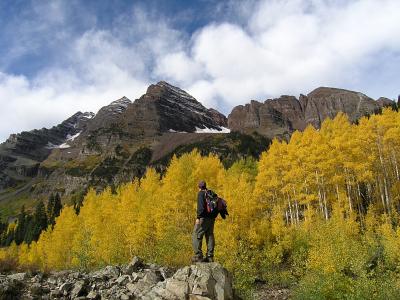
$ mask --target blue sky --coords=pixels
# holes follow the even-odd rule
[[[98,0],[70,0],[38,1],[2,0],[0,6],[0,141],[5,140],[10,133],[57,124],[78,110],[95,112],[102,106],[125,95],[133,101],[144,93],[148,85],[163,79],[186,90],[208,107],[214,107],[227,114],[235,105],[247,103],[250,99],[263,100],[283,94],[304,95],[319,86],[332,86],[360,91],[374,98],[381,96],[396,98],[400,91],[400,38],[400,0],[247,0],[214,1],[206,0],[193,1],[163,0],[134,1]]]

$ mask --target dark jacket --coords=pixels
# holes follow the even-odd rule
[[[197,219],[210,217],[206,209],[206,199],[205,195],[206,191],[204,190],[202,190],[198,192],[197,203]]]
[[[215,219],[219,213],[224,220],[228,214],[227,207],[225,200],[219,198],[218,205],[217,209],[216,209],[211,213],[207,212],[206,197],[206,190],[202,190],[198,192],[197,207],[197,217],[198,219],[203,218],[211,218]]]

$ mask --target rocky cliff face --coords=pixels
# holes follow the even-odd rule
[[[301,104],[304,110],[304,114],[305,122],[312,125],[317,128],[320,127],[324,119],[329,118],[334,118],[339,111],[346,113],[351,121],[354,121],[368,114],[373,114],[379,111],[386,103],[376,101],[369,97],[361,93],[340,89],[321,87],[323,88],[318,88],[310,93],[305,97],[301,97]]]
[[[269,99],[262,103],[256,101],[252,101],[248,104],[235,107],[228,117],[228,127],[232,130],[247,132],[256,131],[268,137],[272,138],[276,136],[288,138],[294,130],[304,130],[309,123],[318,129],[326,118],[334,118],[338,112],[343,112],[347,114],[351,121],[355,121],[361,117],[370,114],[374,114],[384,107],[393,105],[393,101],[386,98],[380,98],[376,101],[361,93],[341,89],[321,87],[313,91],[306,96],[301,94],[299,99],[292,96],[282,96],[276,99]]]
[[[300,103],[294,96],[281,96],[280,98],[267,100],[263,103],[252,101],[248,104],[235,107],[228,117],[228,126],[231,130],[249,133],[255,131],[270,138],[277,136],[289,137],[292,132],[297,129],[304,129],[305,123],[303,116],[303,111]]]
[[[150,86],[144,95],[132,102],[128,98],[124,97],[100,109],[94,118],[89,122],[87,127],[73,145],[76,148],[80,148],[78,152],[84,155],[107,153],[114,155],[116,146],[123,144],[133,147],[139,143],[146,143],[147,140],[151,140],[168,132],[178,132],[195,133],[197,130],[206,128],[221,132],[227,124],[227,119],[224,115],[213,109],[208,109],[186,92],[165,82],[161,82]],[[70,148],[70,152],[75,150]]]
[[[183,132],[192,133],[199,129],[209,128],[220,132],[227,124],[227,120],[224,115],[213,109],[206,109],[203,105],[190,95],[184,91],[165,82],[161,81],[155,85],[150,86],[145,94],[128,107],[124,116],[125,124],[129,127],[142,129],[145,136],[159,134],[166,132]]]
[[[141,259],[135,257],[130,264],[122,266],[108,266],[103,269],[88,273],[73,271],[63,271],[44,274],[39,272],[35,274],[19,273],[7,275],[0,274],[0,299],[119,299],[178,300],[182,299],[203,300],[230,300],[234,298],[231,274],[218,263],[198,263],[175,271],[171,269],[151,264],[144,264]]]
[[[53,149],[63,147],[67,141],[74,139],[77,135],[85,129],[89,121],[95,115],[92,113],[84,113],[78,112],[60,124],[49,129],[44,128],[39,130],[28,131],[17,134],[12,134],[4,143],[0,144],[0,190],[20,183],[29,178],[36,176],[40,162],[47,158]]]

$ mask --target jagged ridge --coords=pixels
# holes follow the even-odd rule
[[[231,130],[235,130],[243,132],[249,132],[256,131],[268,137],[272,138],[276,136],[287,138],[296,130],[303,130],[310,124],[319,129],[323,121],[327,118],[334,118],[339,111],[343,112],[347,114],[352,122],[363,116],[379,112],[383,107],[393,105],[394,102],[386,98],[381,98],[377,101],[361,93],[342,89],[324,87],[320,87],[311,92],[306,96],[301,94],[298,100],[295,96],[284,95],[276,99],[269,99],[262,103],[257,101],[251,101],[249,104],[236,106],[228,116],[228,126]]]

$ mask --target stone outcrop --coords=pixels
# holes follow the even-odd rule
[[[175,272],[170,269],[152,264],[145,264],[140,259],[135,257],[129,265],[123,266],[108,266],[102,269],[89,273],[74,271],[67,271],[51,272],[47,274],[39,273],[34,274],[20,273],[8,275],[0,273],[0,299],[128,299],[146,299],[151,300],[155,299],[176,300],[182,299],[203,300],[223,300],[234,299],[232,283],[232,278],[227,270],[217,263],[200,263],[182,268]]]
[[[40,162],[46,159],[54,148],[57,148],[70,139],[74,137],[85,129],[89,120],[95,115],[92,113],[84,113],[78,112],[60,124],[49,129],[44,128],[39,130],[25,131],[18,134],[12,134],[4,143],[0,144],[0,190],[23,182],[37,175]]]
[[[383,107],[390,106],[395,102],[386,98],[380,98],[376,101],[365,95],[357,92],[333,88],[321,87],[316,89],[307,95],[300,95],[299,99],[292,96],[282,96],[276,99],[269,99],[262,103],[257,101],[252,101],[248,104],[235,107],[228,117],[228,126],[231,130],[235,130],[243,132],[251,132],[256,131],[270,138],[277,137],[288,138],[294,130],[303,130],[310,124],[319,129],[323,121],[327,118],[334,118],[338,112],[342,112],[346,113],[351,121],[355,121],[361,117],[379,112]]]
[[[145,136],[153,136],[165,132],[195,132],[197,128],[202,129],[206,128],[218,130],[227,125],[227,120],[224,115],[215,110],[206,108],[193,97],[184,91],[163,81],[149,86],[146,93],[127,108],[126,112],[123,117],[128,128],[134,129],[133,134],[142,134]]]
[[[324,119],[329,118],[334,118],[338,112],[342,112],[346,113],[351,121],[355,121],[363,116],[376,113],[382,108],[381,103],[376,101],[362,93],[340,89],[320,87],[314,90],[305,97],[300,98],[304,113],[304,119],[306,124],[310,124],[319,129]]]

